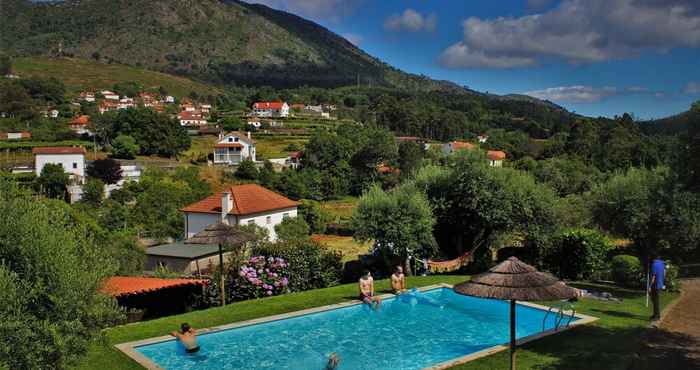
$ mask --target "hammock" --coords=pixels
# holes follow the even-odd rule
[[[483,242],[478,244],[470,250],[458,257],[454,259],[445,261],[434,261],[430,260],[426,261],[428,270],[433,273],[440,273],[457,271],[462,267],[467,265],[474,261],[474,253],[476,250]]]

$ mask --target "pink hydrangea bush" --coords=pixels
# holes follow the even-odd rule
[[[288,270],[287,272],[288,264],[283,258],[273,257],[255,256],[242,263],[234,289],[234,298],[240,300],[278,295],[287,293],[289,290]]]

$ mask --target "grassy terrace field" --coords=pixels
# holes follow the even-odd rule
[[[118,82],[134,81],[142,84],[145,89],[158,89],[161,85],[171,94],[177,97],[187,96],[193,91],[201,95],[215,95],[221,93],[221,89],[185,78],[158,72],[117,64],[105,64],[87,60],[70,58],[19,58],[14,60],[13,68],[15,72],[21,76],[42,77],[55,77],[65,84],[70,93],[76,94],[84,89],[106,89]]]
[[[585,299],[576,304],[577,311],[601,318],[595,323],[529,343],[519,350],[518,363],[520,369],[629,369],[628,365],[635,359],[635,352],[640,349],[642,335],[647,331],[649,310],[644,307],[644,296],[642,292],[604,286],[584,285],[584,287],[609,291],[625,300],[620,303]],[[112,346],[116,344],[164,335],[186,321],[198,329],[337,303],[353,299],[357,296],[355,283],[335,287],[231,304],[222,308],[214,308],[105,330],[105,343],[94,344],[84,361],[74,368],[82,370],[97,369],[142,369]],[[508,353],[502,352],[452,369],[460,370],[508,368]],[[409,278],[408,286],[425,286],[438,283],[457,283],[465,280],[467,276],[430,276]],[[389,287],[388,280],[377,281],[377,291],[386,293]],[[678,295],[665,293],[662,298],[663,304],[667,304]]]
[[[325,235],[316,234],[312,235],[312,239],[326,246],[330,250],[342,253],[343,257],[343,262],[357,260],[359,255],[363,255],[368,253],[371,243],[360,243],[356,241],[350,236]]]

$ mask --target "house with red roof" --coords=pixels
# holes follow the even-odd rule
[[[443,145],[443,152],[448,155],[460,150],[468,150],[470,151],[479,149],[477,145],[467,142],[456,141],[452,141]],[[501,151],[487,151],[486,155],[489,161],[490,166],[495,167],[502,167],[503,163],[507,156],[505,152]]]
[[[32,137],[31,132],[25,131],[21,131],[23,132],[0,132],[0,140],[16,140],[29,139]]]
[[[505,152],[501,151],[487,151],[487,157],[489,160],[489,164],[493,167],[502,167],[502,164],[504,160],[505,160],[507,156]]]
[[[274,227],[282,222],[286,217],[297,217],[297,207],[301,204],[256,184],[239,185],[229,186],[222,191],[185,207],[180,210],[184,214],[185,222],[185,237],[189,238],[201,231],[209,225],[219,222],[225,222],[231,225],[255,225],[267,229],[271,240],[276,240],[276,233]]]
[[[202,126],[207,124],[207,120],[204,117],[201,112],[197,111],[183,111],[179,113],[177,117],[182,127],[183,126]]]
[[[245,135],[239,132],[231,132],[227,134],[220,134],[218,141],[214,145],[214,164],[231,165],[236,165],[247,158],[256,162],[256,151],[255,142],[251,137],[249,132]]]
[[[34,156],[35,168],[35,175],[40,176],[41,172],[46,164],[58,164],[62,166],[65,172],[69,173],[72,177],[80,181],[85,177],[85,149],[82,147],[35,147],[32,151]]]
[[[290,106],[285,102],[257,102],[253,104],[253,115],[260,117],[288,117]]]
[[[70,129],[76,133],[80,135],[86,134],[91,135],[93,134],[88,129],[90,121],[90,115],[81,115],[74,118],[69,124]]]

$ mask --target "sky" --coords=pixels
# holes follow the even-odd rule
[[[349,40],[371,55],[405,71],[451,81],[478,91],[500,94],[519,93],[550,100],[572,111],[590,116],[613,116],[628,112],[640,119],[660,118],[687,110],[693,101],[700,100],[700,0],[339,0],[249,0],[311,19]]]

